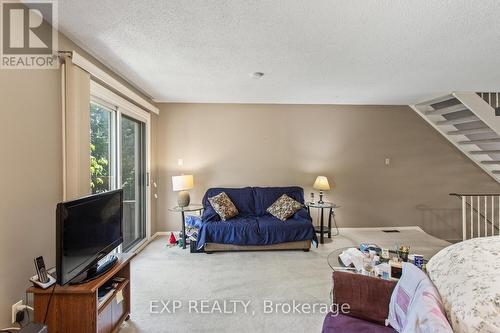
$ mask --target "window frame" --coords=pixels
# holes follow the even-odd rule
[[[106,87],[91,79],[90,84],[90,100],[100,101],[100,104],[109,109],[114,109],[116,113],[114,124],[114,150],[115,148],[114,157],[120,157],[121,148],[121,123],[122,115],[135,119],[145,124],[145,168],[146,176],[145,193],[146,229],[145,238],[128,251],[134,252],[145,245],[151,238],[151,187],[150,181],[151,159],[151,117],[150,113],[130,102],[112,91]],[[121,163],[120,158],[113,158],[113,162],[115,170],[115,188],[119,188],[121,181]],[[119,250],[121,253],[121,245]]]

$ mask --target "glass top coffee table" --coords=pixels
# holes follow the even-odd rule
[[[335,250],[330,253],[327,258],[327,261],[332,270],[337,271],[335,270],[350,271],[356,271],[356,269],[352,267],[349,267],[345,266],[339,256],[343,252],[353,247],[343,247]]]
[[[371,263],[367,266],[370,267],[368,272],[365,270],[365,266],[363,263],[363,269],[359,270],[352,266],[346,266],[340,258],[340,254],[345,251],[351,248],[355,248],[355,245],[350,247],[345,247],[339,248],[331,252],[327,257],[327,261],[332,270],[335,271],[349,272],[354,274],[358,274],[365,275],[373,277],[377,277],[383,278],[377,274]],[[370,262],[370,260],[367,254],[366,257]]]
[[[330,266],[333,271],[348,271],[357,272],[357,270],[353,267],[349,267],[345,266],[340,258],[340,254],[345,251],[351,248],[355,248],[357,246],[352,246],[350,247],[344,247],[336,249],[330,253],[327,257],[327,261],[329,266]],[[397,252],[393,250],[389,250],[390,258],[395,257],[397,256]],[[424,258],[425,265],[428,261],[428,259]]]

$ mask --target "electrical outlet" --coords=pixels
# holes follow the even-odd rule
[[[23,311],[22,309],[23,301],[21,300],[19,301],[13,305],[12,306],[12,323],[14,324],[16,321],[16,314],[21,311]]]

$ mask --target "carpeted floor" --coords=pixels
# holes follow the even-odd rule
[[[120,333],[145,332],[149,333],[166,332],[320,332],[324,316],[321,304],[330,305],[331,270],[327,262],[327,254],[338,248],[370,242],[392,249],[397,244],[409,244],[415,252],[429,257],[449,244],[423,232],[417,228],[397,228],[400,233],[385,233],[376,228],[352,229],[340,229],[340,235],[310,251],[246,252],[203,254],[192,254],[177,247],[167,247],[167,236],[155,238],[132,262],[132,318],[122,326]],[[293,312],[293,300],[297,303],[319,304],[313,313]],[[173,301],[178,308],[173,312]],[[275,313],[268,313],[272,308]],[[279,313],[275,312],[277,305]]]

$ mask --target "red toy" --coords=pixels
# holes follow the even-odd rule
[[[169,241],[170,245],[175,245],[177,241],[173,233],[171,233]]]

